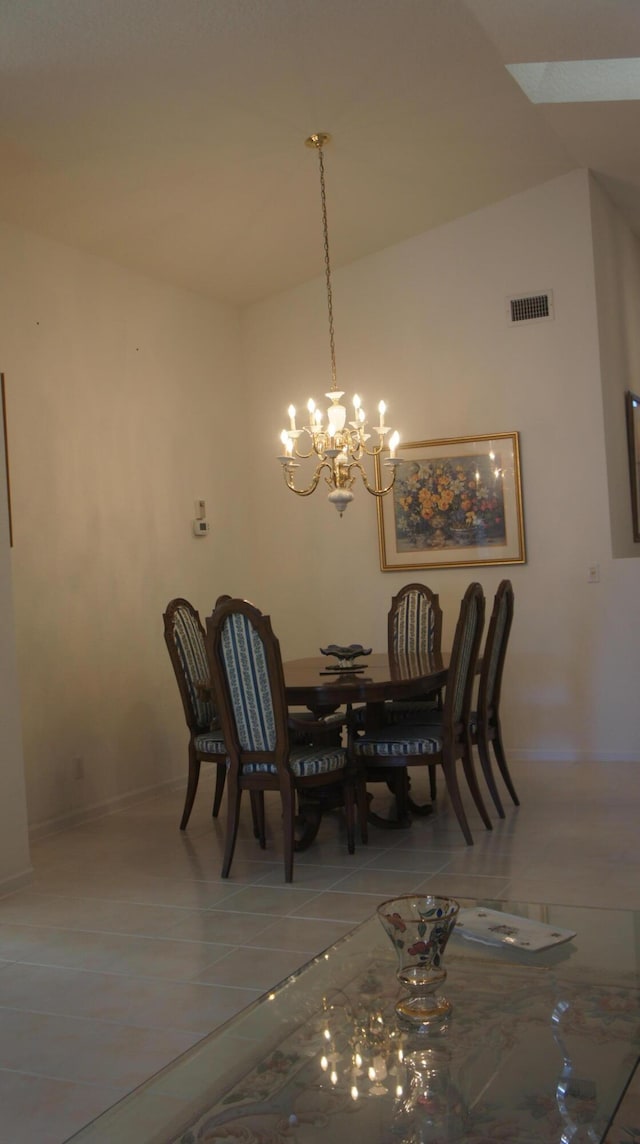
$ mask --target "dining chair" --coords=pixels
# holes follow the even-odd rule
[[[425,585],[418,583],[412,583],[404,586],[392,600],[387,619],[388,651],[390,657],[401,661],[403,657],[408,657],[417,652],[439,652],[441,648],[442,614],[438,595]],[[384,722],[393,724],[405,721],[414,721],[415,717],[441,706],[440,691],[436,690],[428,695],[420,696],[406,700],[390,700],[385,702],[382,714]],[[353,721],[356,726],[364,727],[366,723],[366,709],[360,706],[353,714]]]
[[[471,583],[462,600],[454,638],[442,711],[431,713],[429,723],[399,723],[359,734],[355,728],[350,733],[349,750],[354,763],[363,767],[366,781],[394,782],[400,824],[409,820],[409,785],[407,767],[441,765],[451,803],[468,845],[474,844],[459,789],[456,765],[460,758],[469,789],[486,829],[493,829],[483,802],[474,767],[469,726],[469,716],[473,684],[484,621],[485,601],[480,583]]]
[[[238,829],[242,793],[245,789],[258,795],[254,802],[260,813],[260,846],[265,848],[264,791],[279,791],[283,818],[285,880],[290,883],[293,877],[294,833],[296,798],[310,789],[340,785],[346,816],[348,852],[354,853],[355,784],[348,775],[346,749],[320,740],[316,743],[295,743],[291,717],[288,711],[280,647],[269,618],[246,600],[230,599],[218,606],[206,622],[206,649],[229,760],[227,791],[227,830],[222,870],[223,879],[229,876]],[[304,735],[326,735],[326,725],[322,720],[312,721],[304,721]]]
[[[188,754],[188,782],[180,829],[185,831],[195,800],[202,762],[213,763],[217,768],[212,815],[217,818],[225,786],[227,754],[211,692],[201,686],[211,682],[205,644],[205,633],[197,611],[190,602],[183,598],[174,598],[169,603],[164,614],[164,636],[178,686],[189,733]]]
[[[398,658],[416,652],[440,652],[443,615],[439,600],[439,595],[422,583],[411,583],[404,586],[392,600],[388,616],[388,652]],[[439,690],[407,700],[392,700],[386,703],[384,709],[384,721],[393,724],[407,721],[412,722],[429,712],[442,709],[442,694]],[[431,800],[436,800],[436,787],[435,768],[431,768],[429,774]],[[421,809],[416,803],[410,803],[414,812],[419,814]]]
[[[438,595],[425,585],[418,583],[412,583],[405,586],[393,597],[388,615],[388,647],[396,653],[419,651],[439,651],[441,646],[442,614]]]
[[[514,805],[520,805],[510,774],[503,745],[499,709],[503,672],[514,609],[514,591],[510,580],[502,580],[498,587],[486,637],[478,688],[477,709],[470,714],[470,728],[472,743],[476,746],[484,776],[499,817],[504,818],[505,814],[493,773],[489,749],[491,744],[501,774]]]

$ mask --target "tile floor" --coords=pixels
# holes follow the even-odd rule
[[[522,802],[487,833],[472,807],[468,811],[476,845],[467,848],[444,796],[437,814],[399,832],[371,828],[369,845],[348,856],[342,819],[337,812],[327,816],[314,846],[296,858],[293,885],[284,885],[276,805],[269,806],[271,834],[265,853],[253,839],[246,807],[230,880],[219,879],[224,822],[211,820],[212,781],[205,773],[187,833],[178,832],[183,792],[166,793],[137,806],[48,837],[32,845],[34,876],[29,887],[0,898],[0,1141],[4,1144],[61,1144],[79,1128],[366,916],[387,896],[422,889],[473,897],[640,909],[640,852],[638,829],[640,764],[538,763],[511,767]],[[376,809],[384,811],[385,798],[377,787]],[[414,779],[415,796],[427,796]]]

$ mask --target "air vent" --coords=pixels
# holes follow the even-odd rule
[[[512,297],[507,299],[508,320],[511,324],[518,325],[526,323],[552,320],[554,316],[553,305],[553,299],[551,291],[541,292],[541,293]]]

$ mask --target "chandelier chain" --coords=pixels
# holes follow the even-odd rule
[[[322,141],[317,145],[319,160],[321,197],[324,243],[325,269],[329,326],[332,384],[330,389],[335,390],[337,386],[334,329],[330,259],[327,216],[326,195]]]
[[[305,145],[318,151],[331,366],[331,390],[324,395],[330,402],[325,411],[317,407],[312,397],[308,400],[302,428],[296,422],[296,407],[292,404],[288,406],[289,428],[281,431],[282,452],[279,457],[287,487],[299,497],[308,497],[314,492],[323,476],[330,490],[328,499],[342,516],[347,506],[354,498],[352,488],[359,475],[367,492],[377,498],[387,495],[394,486],[400,459],[394,455],[400,438],[397,432],[392,432],[387,445],[386,439],[391,430],[385,422],[386,405],[383,400],[378,403],[379,423],[371,428],[379,436],[376,444],[367,430],[366,416],[358,393],[353,396],[353,412],[349,421],[346,407],[341,403],[344,393],[337,388],[333,306],[323,145],[332,139],[328,133],[318,132],[305,139]],[[306,487],[297,487],[295,478],[301,463],[312,459],[315,468]],[[367,458],[374,459],[376,480],[371,483],[363,462]],[[391,478],[383,485],[382,464]],[[389,455],[383,462],[382,455],[388,451]]]

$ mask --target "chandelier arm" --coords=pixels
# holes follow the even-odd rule
[[[300,459],[308,459],[314,455],[318,455],[318,450],[314,446],[313,442],[312,440],[310,451],[305,453],[299,450],[297,442],[294,445],[294,456]]]
[[[368,449],[364,443],[360,445],[360,451],[362,455],[373,457],[379,456],[384,451],[385,447],[384,443],[381,442],[380,444]]]
[[[299,489],[295,486],[293,478],[293,472],[288,470],[286,466],[283,466],[283,472],[285,481],[289,489],[299,496],[307,496],[312,494],[318,486],[322,470],[326,468],[331,470],[331,466],[326,462],[322,462],[317,468],[309,486],[304,489]]]
[[[348,467],[349,474],[354,467],[359,471],[366,489],[370,494],[377,497],[381,497],[389,493],[394,486],[398,467],[394,466],[393,476],[388,486],[380,489],[372,486],[369,482],[366,471],[359,461],[354,461]]]

